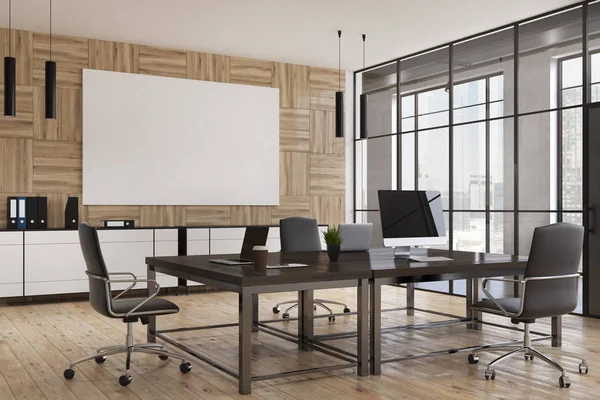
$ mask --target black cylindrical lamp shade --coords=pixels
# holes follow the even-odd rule
[[[368,136],[367,129],[367,95],[365,94],[361,94],[360,97],[360,138],[365,140]]]
[[[335,97],[335,119],[336,125],[335,129],[336,129],[335,137],[340,138],[344,138],[344,92],[337,91]]]
[[[4,60],[4,116],[16,116],[16,59],[13,57],[5,57]]]
[[[46,61],[45,64],[45,119],[56,119],[56,63],[52,61]]]

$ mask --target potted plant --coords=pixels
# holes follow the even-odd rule
[[[341,236],[338,228],[334,227],[328,227],[327,231],[323,232],[324,239],[327,246],[327,250],[330,261],[334,262],[338,259],[340,252],[340,247],[343,240]]]

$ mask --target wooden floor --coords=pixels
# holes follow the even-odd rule
[[[95,313],[87,302],[57,303],[0,307],[0,399],[174,399],[314,399],[321,400],[344,399],[536,399],[545,398],[600,399],[600,320],[568,316],[563,319],[563,350],[587,355],[591,374],[580,376],[576,371],[579,360],[548,348],[547,342],[536,347],[552,355],[567,368],[572,381],[571,389],[559,389],[558,384],[559,373],[536,360],[531,363],[517,357],[498,367],[496,381],[485,381],[484,376],[485,365],[496,355],[483,353],[479,365],[468,365],[465,353],[384,365],[382,376],[358,378],[352,369],[254,383],[252,395],[240,396],[237,392],[237,381],[192,358],[193,370],[187,375],[180,374],[176,361],[162,361],[151,355],[135,354],[133,360],[133,382],[125,389],[116,382],[124,366],[124,356],[114,356],[101,366],[92,361],[80,365],[73,381],[65,381],[61,375],[69,362],[93,352],[96,347],[124,343],[125,325],[119,320],[104,318]],[[384,335],[382,340],[384,358],[433,350],[509,340],[522,337],[519,333],[486,326],[482,332],[468,331],[464,325]],[[181,306],[181,313],[159,319],[159,328],[235,322],[237,317],[237,296],[231,293],[215,292],[167,297]],[[332,359],[317,352],[298,352],[294,344],[260,332],[253,339],[253,374],[260,374],[334,363]],[[237,365],[237,328],[210,331],[188,332],[174,336],[233,367]],[[464,313],[464,299],[417,291],[416,302],[418,307],[459,314]],[[440,320],[440,317],[420,313],[408,318],[402,310],[384,313],[383,326]],[[325,319],[318,319],[315,324],[317,333],[352,330],[356,321],[354,316],[340,317],[332,325]],[[404,288],[383,287],[384,308],[404,305]],[[275,301],[293,298],[293,293],[261,296],[261,319],[272,318],[271,310]],[[348,302],[352,309],[355,303],[354,289],[317,292],[318,296]],[[350,350],[356,349],[353,340],[341,340],[331,343]],[[136,341],[145,340],[145,327],[138,323],[135,332]],[[549,332],[549,321],[541,321],[534,326],[539,331]],[[290,321],[276,325],[295,332],[296,322]],[[485,317],[490,320],[506,322],[500,318]]]

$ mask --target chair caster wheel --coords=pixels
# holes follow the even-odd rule
[[[569,388],[571,384],[570,379],[566,376],[561,376],[559,379],[559,384],[561,388]]]
[[[290,318],[289,313],[283,313],[282,316],[283,319],[288,319]]]
[[[529,353],[525,353],[524,357],[525,361],[532,361],[534,359],[534,355]]]
[[[345,308],[344,308],[343,312],[345,313],[349,313],[352,311],[347,307]]]
[[[274,308],[273,306],[272,312],[275,314],[279,314],[280,312],[280,311],[279,307],[275,306]]]
[[[192,367],[191,363],[189,362],[185,362],[180,364],[180,371],[185,374],[191,371]]]
[[[119,384],[122,386],[126,386],[130,384],[132,380],[132,377],[128,375],[123,375],[119,377]]]
[[[65,379],[69,380],[73,379],[74,375],[75,375],[75,371],[73,369],[69,368],[70,369],[66,369],[63,374]]]
[[[468,359],[469,364],[477,364],[479,361],[479,357],[477,355],[473,354],[469,354]]]
[[[104,356],[99,356],[95,358],[95,362],[99,364],[101,364],[105,362],[106,361],[106,357]]]
[[[329,322],[334,322],[335,320],[335,316],[329,316],[328,318]]]
[[[582,374],[588,374],[588,367],[587,363],[580,363],[579,366],[579,373]]]
[[[159,358],[162,360],[166,360],[170,357],[167,355],[159,355]]]
[[[313,311],[316,311],[317,310],[317,306],[315,305],[313,305]]]
[[[485,371],[485,379],[488,380],[495,380],[496,374],[494,369],[489,369]]]

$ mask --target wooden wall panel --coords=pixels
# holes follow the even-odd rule
[[[115,71],[119,72],[130,73],[139,73],[139,46],[137,45],[117,42],[115,45]]]
[[[57,108],[56,113],[58,119],[45,119],[45,87],[39,86],[33,86],[33,135],[34,139],[43,140],[61,140],[60,128],[60,124],[62,105],[62,88],[57,88],[56,96],[57,98],[56,104]]]
[[[231,206],[231,225],[267,225],[271,223],[271,206]]]
[[[280,108],[280,151],[293,151],[308,152],[310,148],[309,144],[310,136],[310,117],[309,110],[289,108]]]
[[[148,46],[140,46],[139,51],[139,72],[143,74],[162,76],[181,78],[186,78],[187,74],[186,59],[186,52],[184,51],[160,48]]]
[[[66,200],[70,196],[80,197],[80,220],[98,224],[101,219],[134,219],[138,225],[176,226],[185,225],[276,224],[282,218],[293,216],[317,216],[320,223],[343,219],[344,171],[344,139],[334,139],[333,113],[338,82],[337,70],[211,54],[167,49],[123,43],[58,35],[52,37],[52,59],[57,62],[57,120],[46,120],[44,106],[44,64],[50,57],[50,43],[48,34],[14,30],[12,36],[12,50],[17,59],[18,72],[17,118],[0,118],[0,189],[5,203],[5,194],[38,195],[49,198],[49,227],[62,227]],[[96,69],[272,87],[280,88],[280,205],[271,207],[227,206],[82,206],[81,142],[82,138],[82,68]],[[0,28],[0,58],[8,52],[8,30]],[[0,83],[3,78],[3,66],[0,62]],[[0,220],[0,229],[6,227],[6,221]]]
[[[140,225],[140,206],[85,206],[85,217],[88,223],[98,226],[102,220],[119,219],[133,219],[136,226]]]
[[[310,194],[322,196],[335,195],[343,196],[345,192],[345,157],[341,154],[324,154],[310,153]]]
[[[273,62],[257,60],[235,57],[231,57],[231,83],[271,87],[272,85],[272,78]]]
[[[202,53],[187,51],[187,78],[192,79],[208,81],[230,83],[231,58],[228,56],[205,53]]]
[[[231,207],[227,206],[188,206],[187,208],[186,221],[188,226],[201,225],[231,225]]]
[[[31,139],[0,138],[0,164],[1,168],[0,175],[0,192],[16,192],[29,193],[33,191],[33,169],[32,160],[33,144]]]
[[[59,35],[52,35],[52,60],[57,63],[57,87],[75,87],[80,88],[82,84],[82,68],[88,68],[89,54],[88,39]],[[39,86],[44,86],[45,82],[45,61],[50,60],[50,51],[49,34],[35,33],[33,35],[34,79],[34,85]]]
[[[65,88],[61,90],[60,100],[61,98],[60,131],[61,140],[80,142],[82,141],[82,126],[83,122],[82,101],[82,89],[75,89]]]
[[[311,196],[310,203],[310,217],[317,219],[320,224],[326,224],[330,226],[337,226],[341,223],[345,223],[345,202],[343,194],[342,196]]]
[[[273,74],[272,83],[273,87],[280,89],[280,107],[286,107],[300,109],[308,109],[310,104],[309,79],[309,68],[306,66],[282,63],[273,63]]]
[[[309,194],[309,153],[291,152],[280,152],[280,196],[305,196]]]
[[[78,143],[54,141],[36,140],[33,146],[33,183],[34,191],[38,193],[82,193],[82,146]]]
[[[272,207],[271,216],[271,224],[279,224],[280,219],[291,217],[310,217],[310,196],[281,196],[279,206]]]
[[[0,67],[0,82],[4,82],[4,64],[3,59],[9,55],[16,58],[16,76],[18,85],[33,85],[33,33],[31,32],[13,29],[10,35],[11,37],[9,42],[9,30],[5,28],[0,28],[0,57],[2,60]]]
[[[335,111],[335,92],[339,90],[345,91],[345,74],[342,72],[341,80],[339,80],[339,75],[337,70],[323,68],[309,67],[310,99],[310,108],[313,109],[320,110]]]
[[[343,154],[345,151],[345,138],[335,138],[335,112],[319,110],[310,110],[310,151],[314,153],[339,154]]]
[[[33,138],[33,86],[19,85],[18,84],[16,94],[16,117],[3,117],[3,109],[1,110],[2,114],[0,117],[0,137],[10,137]],[[4,96],[4,88],[2,84],[0,87],[0,104],[4,104],[3,100]]]
[[[140,206],[140,226],[149,226],[153,227],[162,226],[186,226],[186,208],[183,206]]]
[[[93,69],[111,71],[115,71],[115,61],[116,45],[114,42],[108,41],[89,39],[89,68]]]

